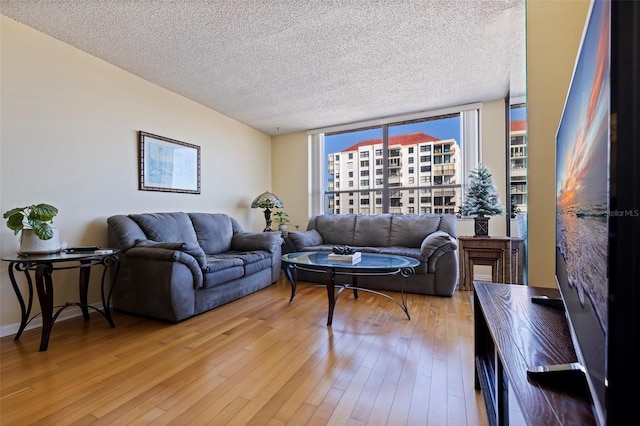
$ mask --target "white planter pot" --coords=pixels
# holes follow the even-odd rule
[[[279,225],[279,230],[283,236],[285,236],[289,233],[288,232],[287,228],[288,229],[286,224],[282,224],[284,225]]]
[[[32,229],[22,229],[20,237],[20,246],[18,254],[47,254],[56,253],[61,250],[61,246],[59,234],[59,230],[56,228],[52,228],[53,232],[53,237],[48,240],[42,240],[34,233]]]

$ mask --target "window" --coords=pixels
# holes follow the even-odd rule
[[[462,189],[467,171],[478,166],[478,110],[475,105],[427,117],[403,117],[380,124],[355,126],[345,130],[345,126],[334,132],[328,129],[310,133],[312,160],[312,182],[316,182],[310,190],[312,198],[318,197],[319,202],[311,201],[311,214],[337,213],[338,200],[345,198],[355,212],[411,214],[416,212],[429,213],[437,201],[442,209],[458,210],[462,200]],[[348,176],[360,176],[359,181],[349,180],[349,189],[358,195],[355,200],[347,198],[347,191],[327,183],[335,181],[335,176]],[[450,192],[436,199],[432,192],[433,186]],[[371,184],[369,166],[375,164],[375,180]],[[356,151],[360,161],[347,161]],[[375,157],[371,164],[369,158],[372,152]],[[421,193],[419,197],[411,195],[417,191]],[[370,202],[369,194],[375,201]]]
[[[527,183],[527,151],[526,104],[518,104],[512,106],[510,112],[510,132],[509,155],[510,165],[509,176],[510,198],[511,209],[512,213],[526,213],[527,209],[527,196],[528,192]]]

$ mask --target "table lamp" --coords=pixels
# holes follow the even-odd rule
[[[266,224],[266,228],[262,231],[267,232],[271,231],[271,208],[283,208],[283,202],[274,194],[267,191],[255,198],[251,205],[252,208],[265,208],[264,213]]]

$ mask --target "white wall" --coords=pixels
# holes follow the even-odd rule
[[[54,222],[69,245],[107,245],[106,218],[111,215],[144,212],[177,211],[225,212],[238,219],[246,230],[259,231],[265,226],[262,212],[249,207],[254,197],[270,188],[264,182],[271,182],[271,140],[269,136],[194,102],[166,90],[10,19],[0,15],[1,58],[0,211],[41,202],[53,203],[60,211]],[[201,195],[138,191],[138,130],[145,131],[201,146]],[[0,264],[0,331],[3,335],[15,331],[19,318],[19,307],[9,281],[6,261]],[[60,272],[54,275],[55,304],[77,300],[77,273]],[[18,246],[17,238],[3,223],[0,229],[0,251],[3,256],[14,254]],[[99,301],[97,275],[96,270],[92,277],[90,301]],[[40,311],[36,301],[35,312]]]

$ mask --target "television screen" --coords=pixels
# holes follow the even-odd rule
[[[556,278],[564,303],[578,358],[585,371],[599,423],[605,423],[606,345],[608,310],[608,231],[610,188],[609,184],[610,166],[610,3],[598,0],[592,3],[556,138]]]

